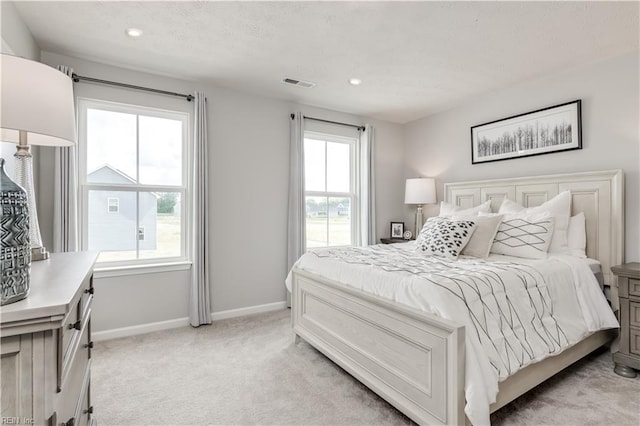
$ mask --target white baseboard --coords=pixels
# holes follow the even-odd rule
[[[93,341],[101,341],[149,333],[151,332],[176,328],[185,327],[189,325],[189,317],[151,323],[119,328],[91,333]]]
[[[138,325],[107,330],[92,333],[92,340],[96,342],[137,335],[164,330],[189,326],[190,324],[188,317]],[[212,319],[214,321],[273,311],[283,309],[287,307],[286,301],[272,303],[211,313]]]
[[[283,309],[287,308],[286,301],[278,302],[242,308],[235,309],[211,313],[212,319],[214,321],[231,318],[244,316],[261,313]]]

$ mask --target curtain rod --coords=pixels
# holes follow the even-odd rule
[[[123,83],[99,79],[83,76],[73,73],[72,78],[74,82],[78,82],[83,81],[101,84],[110,85],[126,88],[138,90],[151,92],[161,94],[185,98],[190,103],[194,98],[194,96],[190,94],[184,94],[151,88],[139,86]]]
[[[362,126],[346,123],[328,120],[317,118],[306,116],[303,115],[302,118],[316,121],[328,123],[333,124],[342,125],[356,128],[359,130],[364,130],[365,128],[366,127]],[[295,115],[296,114],[291,114],[291,119],[294,119]]]

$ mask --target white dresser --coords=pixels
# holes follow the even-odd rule
[[[94,424],[90,395],[91,347],[91,310],[93,295],[93,268],[98,253],[88,252],[52,254],[49,260],[32,262],[30,292],[26,299],[0,307],[0,335],[1,371],[0,420],[5,424],[29,424],[53,426],[82,426]]]

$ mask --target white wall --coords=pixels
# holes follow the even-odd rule
[[[40,60],[40,50],[33,37],[18,13],[13,2],[2,1],[0,4],[0,12],[1,34],[2,41],[1,52],[15,55],[34,60]]]
[[[625,173],[626,229],[626,261],[640,261],[640,209],[639,54],[635,53],[580,68],[546,76],[483,96],[457,108],[407,124],[405,128],[405,177],[430,176],[437,178],[439,201],[443,198],[443,182],[449,182],[596,170],[623,169]],[[497,162],[472,165],[470,150],[470,127],[475,125],[561,103],[582,98],[582,123],[583,149],[579,150]],[[430,216],[438,213],[435,205],[427,209]],[[410,219],[412,210],[406,208],[405,219]]]
[[[72,66],[77,74],[185,93],[198,89],[206,93],[208,101],[210,211],[211,287],[212,311],[217,312],[285,301],[284,279],[286,275],[286,215],[288,182],[289,114],[299,110],[316,117],[359,124],[370,122],[376,129],[377,196],[379,236],[387,235],[388,221],[401,218],[402,212],[398,191],[402,184],[402,127],[397,125],[248,94],[227,89],[122,69],[43,51],[42,61],[53,66],[64,64]],[[95,281],[94,330],[99,331],[182,318],[188,316],[188,294],[190,270],[166,273],[100,278]],[[192,108],[191,104],[179,99],[79,82],[75,87],[76,95],[159,107],[169,109]],[[52,151],[43,147],[40,154],[39,207],[45,245],[51,246],[52,224]]]
[[[40,60],[40,49],[37,45],[30,32],[17,12],[15,5],[11,2],[2,1],[0,4],[0,30],[1,38],[0,53],[15,55],[34,60]],[[14,163],[13,156],[16,151],[16,144],[5,142],[0,142],[0,158],[6,159],[5,168],[8,176],[13,178],[14,174]],[[37,151],[37,146],[33,151]]]

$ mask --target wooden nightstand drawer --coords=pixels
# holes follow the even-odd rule
[[[628,283],[629,289],[628,289],[630,297],[631,296],[635,296],[640,297],[640,280],[637,279],[629,278]]]
[[[629,322],[630,326],[640,328],[640,303],[632,302],[630,300],[629,305]]]
[[[640,262],[631,262],[625,264],[611,267],[611,271],[616,275],[618,284],[618,290],[620,333],[619,350],[612,355],[616,366],[614,371],[618,374],[625,377],[630,378],[636,377],[636,373],[634,369],[640,370]]]
[[[640,355],[640,329],[632,328],[630,328],[629,333],[630,342],[629,343],[629,351],[634,354],[636,355]]]

